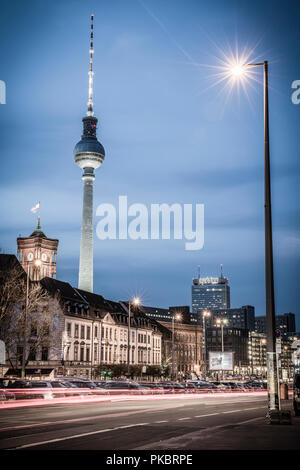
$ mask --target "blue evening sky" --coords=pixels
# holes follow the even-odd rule
[[[1,139],[1,226],[0,245],[4,252],[16,253],[16,237],[30,235],[37,221],[29,209],[40,200],[42,227],[48,237],[59,238],[57,278],[77,286],[82,200],[81,170],[73,162],[73,149],[81,134],[81,119],[86,113],[89,54],[89,14],[95,13],[95,114],[99,119],[98,137],[106,149],[106,161],[96,172],[94,201],[95,207],[104,202],[117,204],[119,195],[128,195],[128,203],[203,203],[205,207],[205,245],[201,251],[184,251],[184,240],[119,240],[101,241],[94,236],[94,291],[118,301],[139,292],[145,304],[162,306],[190,304],[191,280],[200,264],[202,275],[218,275],[221,262],[230,281],[233,307],[254,304],[257,316],[265,313],[264,284],[263,151],[263,112],[262,71],[257,70],[257,80],[246,86],[247,94],[235,88],[230,96],[221,84],[215,87],[214,68],[223,52],[230,54],[230,49],[255,49],[249,59],[270,60],[270,126],[276,305],[276,313],[293,312],[300,316],[299,293],[300,234],[299,211],[299,190],[300,106],[291,102],[291,83],[300,78],[299,3],[295,1],[215,0],[204,2],[189,0],[85,0],[29,0],[25,1],[2,2],[0,22],[1,63],[0,77],[7,85],[7,105],[0,105]]]

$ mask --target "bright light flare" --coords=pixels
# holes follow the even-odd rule
[[[203,313],[203,317],[210,317],[211,315],[210,311],[204,311]]]
[[[236,77],[239,78],[243,77],[246,72],[246,67],[245,65],[237,64],[238,65],[234,65],[231,69],[231,74]]]
[[[132,305],[136,306],[141,305],[141,299],[138,297],[134,297],[131,302],[132,304]]]
[[[253,48],[245,47],[243,49],[239,49],[237,43],[233,49],[228,44],[226,48],[224,48],[217,46],[218,56],[212,57],[213,61],[210,66],[207,63],[206,67],[211,69],[212,73],[208,74],[207,79],[212,83],[206,90],[214,87],[218,87],[218,98],[223,99],[224,103],[224,107],[234,92],[240,97],[242,91],[246,96],[250,105],[252,105],[250,99],[250,90],[252,89],[258,92],[258,87],[254,86],[256,82],[261,84],[262,77],[259,68],[250,66],[249,65],[254,63],[261,62],[261,58],[255,54],[255,45]]]

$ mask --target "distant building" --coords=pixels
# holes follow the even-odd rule
[[[57,239],[48,238],[41,229],[40,220],[39,216],[37,226],[30,236],[17,238],[17,255],[19,261],[26,273],[28,272],[31,280],[37,281],[45,277],[56,278],[56,267],[57,251],[59,240]]]
[[[223,327],[224,352],[234,352],[234,368],[237,369],[248,366],[248,330],[244,329],[235,328],[229,327]],[[211,327],[206,329],[206,345],[207,359],[210,351],[214,352],[218,351],[219,353],[222,349],[222,332],[220,327]]]
[[[258,333],[254,331],[249,331],[248,348],[249,372],[255,375],[266,376],[267,372],[266,367],[266,357],[267,345],[266,334],[262,333]]]
[[[200,326],[182,323],[179,321],[174,321],[174,372],[175,378],[183,379],[194,378],[200,378],[202,366],[203,366],[202,353],[202,344],[203,339],[202,334],[202,329]],[[163,365],[168,365],[171,371],[172,365],[172,325],[168,322],[158,322],[159,328],[163,335],[162,338],[162,355]]]
[[[296,328],[295,315],[294,313],[287,313],[280,315],[276,315],[275,319],[276,323],[276,329],[278,329],[283,333],[292,333],[296,332]],[[257,316],[255,319],[255,331],[259,333],[266,333],[266,316]]]
[[[230,326],[236,328],[249,329],[247,330],[253,331],[255,328],[255,310],[254,306],[247,305],[239,308],[223,309],[209,309],[210,317],[206,317],[206,326],[214,326],[217,318],[226,319],[228,328]],[[202,313],[208,309],[205,309],[198,312],[200,318],[202,318]]]
[[[228,279],[222,275],[222,271],[220,277],[193,278],[193,283],[191,288],[192,306],[192,312],[196,314],[199,310],[204,309],[226,309],[230,308],[230,287],[228,283]]]
[[[140,308],[147,317],[160,322],[172,322],[172,317],[178,313],[181,315],[181,322],[187,324],[201,324],[201,322],[198,322],[196,315],[190,312],[190,306],[171,306],[167,309],[162,308],[145,306],[141,306]]]

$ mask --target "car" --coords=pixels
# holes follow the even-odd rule
[[[131,381],[107,381],[105,385],[102,387],[106,390],[109,390],[109,394],[122,394],[127,393],[141,395],[139,394],[144,394],[148,393],[150,389],[138,384],[138,383]]]
[[[300,373],[295,373],[294,382],[293,400],[293,404],[294,410],[296,416],[300,416]]]
[[[31,388],[31,382],[28,380],[22,379],[24,380],[14,379],[10,379],[8,383],[6,388],[11,389],[16,389]]]
[[[96,384],[92,381],[86,380],[82,380],[76,379],[74,380],[70,378],[69,382],[74,385],[78,388],[83,388],[96,389],[98,388]]]

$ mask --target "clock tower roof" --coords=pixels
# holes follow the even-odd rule
[[[37,226],[30,236],[30,237],[34,237],[38,236],[40,237],[47,238],[43,231],[42,231],[40,223],[40,216],[38,216],[38,219]]]

